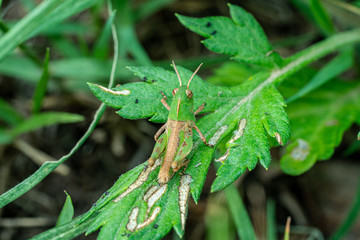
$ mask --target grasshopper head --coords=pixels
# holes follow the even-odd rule
[[[187,85],[186,88],[182,85],[182,82],[179,74],[175,64],[174,61],[172,61],[174,68],[178,78],[180,85],[179,83],[179,88],[175,88],[172,93],[174,97],[175,96],[176,96],[180,88],[182,93],[183,90],[188,98],[193,98],[193,94],[191,90],[190,91],[189,86],[191,82],[191,81],[198,71],[202,65],[203,63],[200,64],[193,74],[189,80]]]
[[[172,118],[180,120],[193,120],[194,118],[193,107],[193,94],[191,90],[189,88],[191,81],[200,68],[202,64],[200,64],[198,68],[195,71],[189,80],[187,85],[182,85],[182,82],[174,61],[173,60],[173,65],[179,81],[179,87],[174,89],[172,93],[174,97],[173,99],[171,108],[172,108],[174,112],[170,113],[171,117]]]

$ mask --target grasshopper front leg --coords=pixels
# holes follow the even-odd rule
[[[206,104],[207,103],[203,103],[203,104],[199,106],[199,107],[194,113],[194,115],[196,115],[201,112],[204,108],[204,107]]]
[[[162,92],[164,91],[159,92],[162,94],[163,98],[161,100],[162,105],[163,104],[166,109],[170,111],[171,108],[166,101],[167,99],[166,95]]]
[[[155,141],[157,141],[159,137],[164,131],[167,125],[167,123],[165,123],[156,133],[154,136]]]
[[[214,145],[207,143],[205,136],[204,136],[200,130],[196,125],[194,122],[192,127],[196,130],[199,135],[201,139],[204,143],[205,144],[210,147],[214,147]]]

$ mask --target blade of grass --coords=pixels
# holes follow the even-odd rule
[[[147,1],[142,4],[141,5],[134,13],[136,21],[144,19],[149,16],[153,15],[156,12],[168,5],[176,1],[177,0],[150,0],[152,1]]]
[[[9,31],[0,38],[0,61],[21,43],[25,40],[36,34],[40,31],[50,27],[79,12],[89,7],[94,4],[99,0],[46,0],[48,1],[43,1],[32,11],[23,18],[16,23]]]
[[[44,63],[43,68],[43,72],[41,77],[36,87],[33,97],[33,104],[32,113],[35,114],[39,112],[42,104],[42,101],[46,91],[49,77],[48,64],[49,66],[49,48],[47,48],[46,51]]]
[[[66,195],[66,199],[62,209],[59,215],[56,225],[57,226],[63,225],[70,222],[72,220],[74,213],[74,209],[72,201],[70,195],[65,191],[64,191]]]
[[[360,210],[360,181],[359,181],[355,197],[354,201],[346,217],[343,221],[342,223],[332,236],[328,239],[332,240],[335,240],[342,239],[345,235],[350,229],[358,218],[358,217]]]
[[[234,232],[231,228],[231,222],[228,209],[226,205],[225,200],[224,192],[220,192],[214,195],[213,195],[208,198],[205,216],[206,236],[206,240],[230,239],[234,239]]]
[[[229,207],[232,216],[234,221],[239,238],[243,240],[252,240],[257,239],[250,219],[247,213],[247,211],[244,205],[240,195],[237,189],[232,185],[230,185],[230,186],[224,189]]]
[[[15,109],[9,104],[4,100],[0,98],[0,120],[1,120],[10,125],[16,125],[23,121],[23,117],[19,114],[17,110]]]
[[[267,201],[267,239],[270,240],[275,240],[277,239],[276,228],[275,209],[275,204],[274,200],[271,199]]]
[[[108,19],[106,22],[105,26],[103,29],[99,38],[96,42],[94,47],[92,55],[96,58],[101,59],[106,59],[107,56],[109,51],[109,45],[108,43],[110,38],[111,32],[111,26],[114,20],[115,15],[115,11]]]
[[[93,131],[103,114],[106,108],[105,104],[101,104],[94,116],[93,120],[85,133],[67,155],[65,155],[56,162],[47,162],[42,165],[37,171],[17,185],[6,192],[0,196],[0,208],[4,206],[18,198],[30,190],[39,183],[47,176],[56,168],[72,156],[82,145],[87,139]],[[114,43],[114,53],[113,64],[109,83],[107,88],[111,88],[114,84],[114,79],[115,73],[118,57],[118,42],[116,30],[114,25],[112,25],[112,31]],[[112,11],[109,6],[110,15]],[[48,238],[38,238],[41,239],[50,239]]]
[[[115,22],[119,23],[117,27],[118,27],[118,32],[119,40],[122,44],[120,46],[119,51],[119,55],[121,59],[127,59],[127,54],[130,53],[136,60],[139,64],[147,66],[152,65],[151,61],[145,50],[139,42],[135,32],[135,28],[133,24],[133,11],[130,5],[132,1],[113,1],[114,6],[120,11],[116,18],[117,18]]]
[[[347,49],[341,52],[338,56],[333,59],[322,68],[309,82],[309,83],[302,88],[294,95],[287,99],[287,103],[291,102],[305,95],[314,90],[352,67],[353,63],[353,52],[351,48],[347,48]]]
[[[47,0],[49,1],[44,1],[36,8],[26,16],[22,19],[19,22],[0,38],[0,61],[8,54],[18,45],[28,37],[38,26],[44,19],[46,15],[59,5],[64,0]]]
[[[42,64],[39,56],[31,49],[25,44],[20,42],[19,47],[24,54],[30,59],[38,66],[41,66]],[[0,21],[0,29],[3,33],[7,33],[9,29],[7,25],[1,20]]]
[[[313,15],[315,22],[323,33],[326,35],[330,35],[334,33],[335,31],[333,24],[327,13],[323,7],[321,2],[319,1],[321,0],[311,0],[310,3],[310,9]]]
[[[64,60],[76,58],[81,58],[82,56],[82,54],[78,48],[78,46],[77,45],[73,43],[73,39],[61,38],[56,38],[52,40],[53,48],[57,52],[62,54]]]
[[[82,121],[84,120],[83,116],[76,114],[69,113],[63,112],[43,112],[45,113],[40,113],[33,116],[29,118],[17,125],[16,126],[15,128],[10,131],[11,135],[15,137],[21,134],[41,128],[52,125],[62,123],[72,123]]]

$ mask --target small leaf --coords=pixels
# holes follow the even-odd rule
[[[13,129],[10,132],[12,136],[15,136],[31,131],[44,127],[57,124],[64,123],[72,123],[82,121],[84,120],[83,116],[76,114],[61,112],[45,112],[33,116],[25,120],[21,123],[19,124]]]
[[[291,127],[293,130],[291,137],[291,142],[286,149],[286,153],[281,160],[281,167],[284,172],[291,175],[299,175],[310,169],[314,165],[317,160],[324,160],[329,159],[332,155],[336,146],[340,143],[344,132],[358,119],[360,119],[360,101],[358,96],[360,95],[360,84],[348,83],[337,81],[332,81],[331,84],[324,85],[322,88],[296,101],[288,106],[288,111]]]
[[[230,55],[236,60],[242,61],[267,67],[276,67],[281,61],[280,56],[274,52],[265,35],[262,29],[253,16],[241,8],[237,6],[229,4],[230,12],[232,19],[224,17],[213,17],[197,18],[187,17],[177,14],[176,15],[181,23],[186,27],[202,36],[206,38],[203,42],[206,47],[212,51],[219,53]]]
[[[49,66],[49,52],[50,52],[49,48],[47,48],[43,67],[43,72],[41,77],[36,87],[33,97],[33,108],[32,110],[33,114],[38,113],[40,110],[43,98],[45,94],[49,77],[48,64]]]
[[[70,195],[65,191],[65,193],[67,196],[65,202],[61,211],[58,218],[56,225],[57,226],[63,225],[71,221],[73,217],[74,213],[74,209]]]

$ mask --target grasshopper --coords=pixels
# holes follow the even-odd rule
[[[158,131],[155,135],[154,138],[156,142],[154,149],[148,161],[150,166],[153,166],[155,160],[164,155],[163,160],[158,177],[158,181],[161,185],[166,183],[170,180],[172,172],[177,172],[180,168],[188,163],[187,156],[191,151],[193,146],[193,134],[192,129],[195,129],[198,133],[202,141],[208,146],[213,147],[213,145],[207,143],[205,138],[195,123],[195,116],[204,109],[205,103],[204,103],[194,112],[193,94],[189,87],[191,81],[200,68],[202,63],[197,68],[189,80],[186,86],[182,85],[182,82],[174,61],[172,61],[173,66],[178,78],[180,84],[178,88],[173,89],[172,93],[173,95],[171,106],[168,105],[167,98],[163,92],[160,93],[164,96],[160,101],[169,112],[167,121]]]

